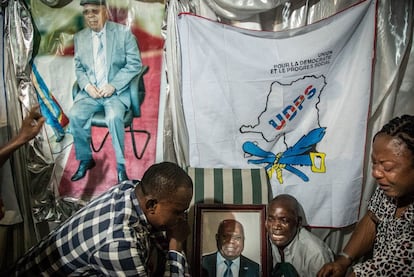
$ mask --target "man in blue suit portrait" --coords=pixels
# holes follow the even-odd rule
[[[256,277],[260,276],[260,268],[259,264],[242,255],[242,252],[244,248],[244,239],[245,241],[244,230],[242,224],[236,220],[232,219],[226,219],[220,222],[216,236],[217,250],[215,253],[202,256],[202,276],[216,277]]]
[[[123,118],[131,103],[130,92],[130,82],[141,70],[142,64],[136,39],[127,26],[108,21],[109,13],[104,0],[81,0],[80,4],[83,8],[84,19],[87,27],[74,35],[74,46],[75,52],[74,57],[76,78],[80,90],[74,98],[74,102],[69,114],[71,131],[73,136],[76,155],[76,159],[80,161],[79,167],[70,180],[76,181],[84,177],[87,171],[95,166],[90,144],[91,138],[91,119],[96,112],[104,111],[106,124],[110,132],[117,163],[118,182],[121,182],[128,179],[125,168],[124,145],[124,139],[125,135]]]

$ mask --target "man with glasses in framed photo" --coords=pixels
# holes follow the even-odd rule
[[[93,158],[90,144],[91,138],[91,120],[95,112],[105,111],[105,120],[111,136],[117,164],[118,183],[128,179],[125,166],[124,143],[125,132],[123,119],[131,104],[130,93],[130,82],[140,72],[142,64],[136,39],[128,27],[108,20],[109,14],[105,0],[81,0],[80,4],[83,8],[84,19],[87,27],[74,35],[74,44],[75,52],[74,56],[76,77],[80,92],[74,97],[74,102],[69,114],[71,131],[73,136],[76,155],[76,159],[80,161],[79,167],[70,180],[75,181],[84,178],[88,170],[93,168],[96,164]]]

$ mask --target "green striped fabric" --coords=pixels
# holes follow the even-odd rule
[[[194,185],[193,203],[213,203],[236,204],[267,204],[269,199],[270,188],[266,173],[263,168],[257,169],[245,169],[213,168],[195,168],[189,167],[188,172],[189,176],[192,178]]]

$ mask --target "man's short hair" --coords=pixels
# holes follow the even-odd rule
[[[154,164],[147,169],[143,176],[141,180],[141,187],[144,195],[150,194],[155,197],[159,197],[161,199],[168,199],[174,196],[179,187],[193,189],[193,185],[192,180],[186,172],[186,171],[176,164],[171,162],[162,162],[160,163]]]

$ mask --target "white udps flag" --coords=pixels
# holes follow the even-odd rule
[[[189,135],[190,166],[210,168],[251,168],[264,167],[271,178],[273,195],[287,193],[294,195],[302,205],[311,226],[342,227],[357,221],[361,189],[367,119],[370,99],[372,64],[374,48],[376,1],[363,1],[333,16],[305,27],[281,32],[260,32],[233,27],[190,14],[180,14],[178,22],[182,61],[182,90],[184,113]]]

